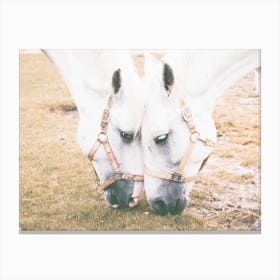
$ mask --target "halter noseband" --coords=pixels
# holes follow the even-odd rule
[[[183,157],[179,165],[174,173],[170,174],[166,173],[162,173],[150,170],[147,166],[144,166],[144,173],[151,176],[175,182],[182,183],[193,181],[197,179],[199,175],[191,176],[186,177],[182,175],[183,170],[184,170],[189,159],[195,146],[198,141],[202,142],[206,146],[215,147],[215,142],[209,139],[202,139],[199,132],[197,131],[193,121],[192,115],[190,110],[187,106],[185,102],[181,99],[180,104],[181,109],[183,118],[186,123],[189,130],[191,134],[190,137],[190,141],[185,152]],[[205,163],[208,158],[205,159],[202,165]],[[200,169],[201,170],[202,166]]]
[[[122,172],[116,159],[115,155],[111,146],[108,139],[107,132],[108,125],[110,118],[110,112],[113,102],[113,94],[110,94],[109,98],[107,102],[107,105],[103,111],[102,119],[100,124],[101,130],[98,135],[97,139],[90,150],[88,154],[88,159],[92,162],[97,151],[101,145],[103,145],[105,152],[113,170],[114,175],[105,180],[101,185],[100,179],[93,166],[97,179],[96,177],[97,186],[102,194],[106,188],[113,183],[119,180],[130,180],[142,182],[144,181],[144,175],[135,175],[127,173]]]

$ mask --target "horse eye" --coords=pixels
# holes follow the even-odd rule
[[[129,143],[133,140],[134,136],[134,133],[130,132],[121,131],[120,134],[121,137],[123,141]]]
[[[166,141],[168,138],[168,134],[165,134],[158,136],[154,138],[154,140],[156,144],[160,144],[166,142]]]

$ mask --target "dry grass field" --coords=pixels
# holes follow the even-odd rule
[[[206,231],[249,231],[250,227],[260,216],[260,97],[254,87],[254,73],[250,74],[230,88],[216,106],[214,116],[218,132],[218,144],[202,173],[201,179],[197,181],[191,193],[191,202],[181,215],[160,217],[154,214],[144,197],[136,208],[130,210],[110,208],[94,188],[95,178],[89,161],[81,152],[75,138],[79,118],[70,94],[53,66],[43,54],[20,54],[20,146],[19,227],[21,231]],[[140,74],[142,73],[143,56],[135,55],[134,59]]]

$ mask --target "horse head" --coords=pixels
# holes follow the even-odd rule
[[[189,200],[188,196],[192,186],[197,177],[200,170],[213,149],[216,141],[216,130],[212,115],[216,99],[223,93],[228,86],[241,77],[258,66],[258,54],[242,51],[200,51],[184,52],[179,51],[168,53],[160,62],[149,54],[145,54],[145,81],[148,89],[145,110],[141,131],[145,179],[144,187],[148,202],[158,214],[163,215],[168,213],[177,214],[183,211]]]
[[[143,113],[141,94],[141,83],[137,75],[130,54],[125,52],[80,50],[66,51],[48,50],[44,51],[58,69],[71,93],[79,112],[80,119],[77,134],[77,140],[83,152],[91,161],[97,176],[99,186],[104,193],[104,197],[108,204],[116,208],[120,206],[133,207],[138,203],[143,189],[143,165],[139,132]]]

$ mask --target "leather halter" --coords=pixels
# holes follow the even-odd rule
[[[114,175],[105,180],[101,185],[100,180],[97,173],[93,167],[96,175],[97,179],[96,178],[98,188],[100,191],[100,193],[103,193],[105,189],[115,182],[119,180],[130,180],[144,182],[144,175],[135,175],[127,173],[122,172],[116,159],[115,155],[111,146],[108,139],[107,132],[108,125],[110,118],[110,112],[113,102],[113,94],[110,94],[107,104],[103,112],[101,123],[100,125],[101,129],[100,133],[98,135],[97,139],[90,150],[88,154],[88,160],[93,161],[95,155],[100,146],[103,145],[105,151],[108,159],[111,165]]]
[[[186,177],[182,175],[183,170],[184,170],[196,144],[198,141],[202,142],[206,146],[215,147],[215,142],[209,139],[202,139],[199,132],[196,129],[192,116],[190,109],[187,106],[185,102],[181,98],[180,103],[183,118],[186,123],[191,135],[190,136],[190,141],[185,152],[183,157],[180,163],[175,172],[170,174],[166,173],[162,173],[155,171],[150,170],[146,165],[144,168],[144,173],[148,175],[166,180],[172,181],[180,183],[184,183],[196,180],[198,177],[198,175],[192,176],[188,176]],[[201,170],[203,166],[199,169]]]

